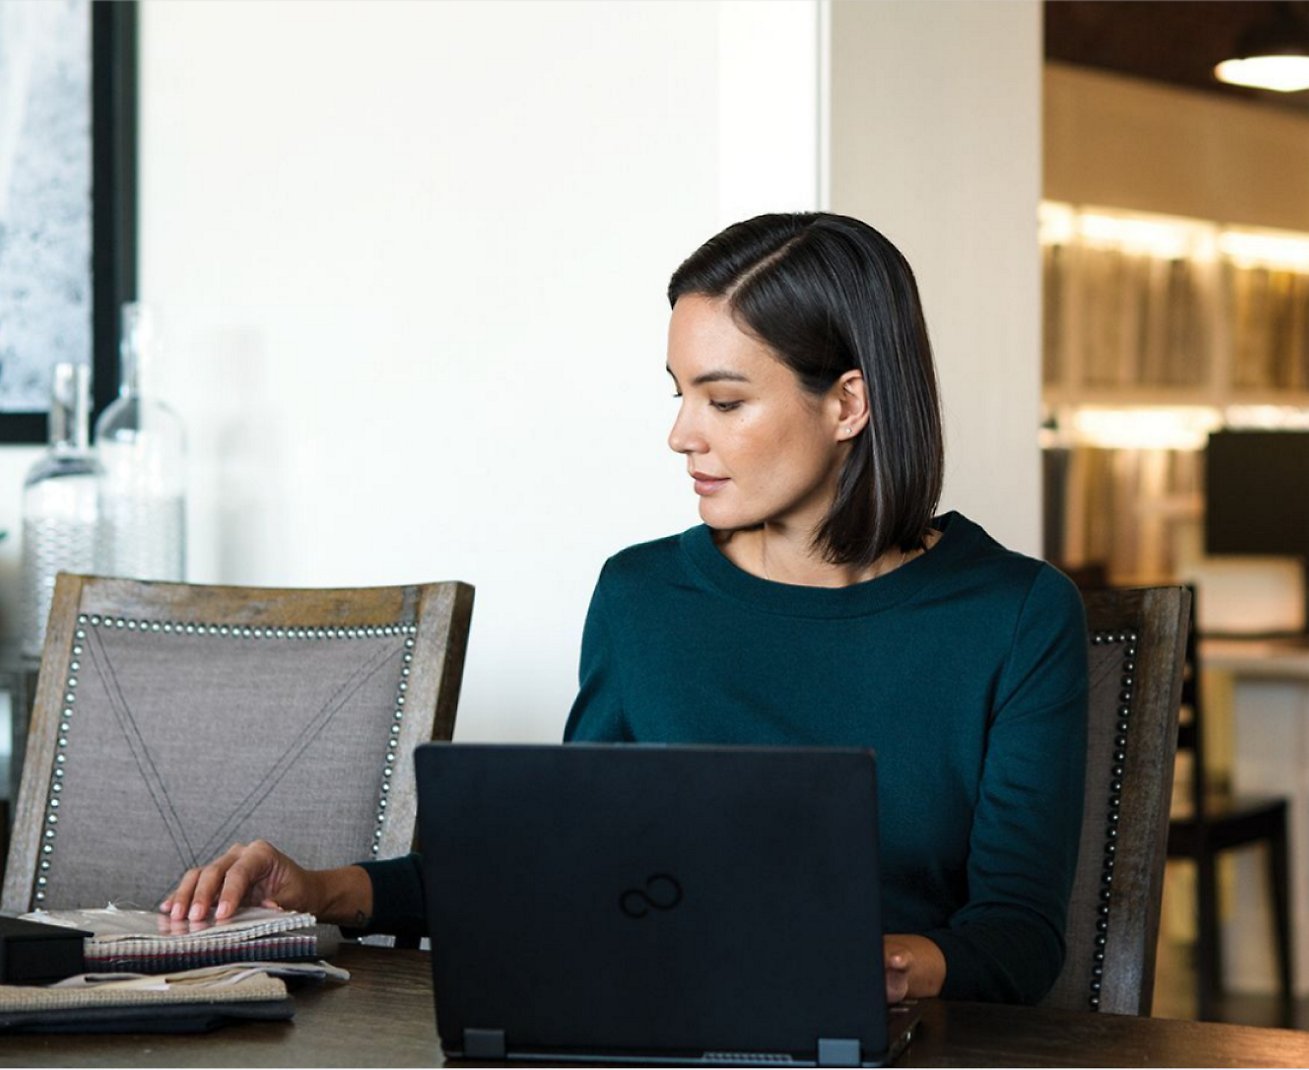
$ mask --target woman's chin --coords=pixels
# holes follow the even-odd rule
[[[702,497],[699,504],[699,514],[701,519],[708,527],[721,531],[732,531],[759,527],[762,522],[759,517],[746,515],[739,509],[726,508],[723,503],[718,503]]]
[[[739,526],[734,520],[732,510],[724,509],[720,503],[715,503],[712,499],[702,497],[699,501],[698,512],[702,521],[709,527],[720,530],[733,528]]]

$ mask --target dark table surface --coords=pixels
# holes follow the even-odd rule
[[[296,992],[297,1013],[293,1022],[239,1023],[203,1035],[52,1036],[10,1036],[0,1039],[0,1065],[119,1066],[427,1066],[439,1065],[428,960],[425,953],[346,945],[333,960],[353,973],[349,984]],[[897,1066],[1309,1066],[1309,1033],[1249,1027],[926,1000],[919,1032]]]

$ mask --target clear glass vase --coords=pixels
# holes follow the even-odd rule
[[[98,568],[97,546],[99,526],[98,494],[101,469],[89,445],[90,369],[87,365],[60,363],[54,366],[49,424],[49,449],[30,469],[24,482],[23,505],[22,579],[23,583],[21,652],[27,657],[40,657],[57,572],[92,573]]]
[[[95,427],[95,442],[102,470],[99,497],[102,531],[101,573],[140,579],[181,581],[185,579],[186,458],[185,435],[181,420],[173,410],[149,392],[155,343],[151,319],[145,306],[131,302],[123,307],[119,397],[102,412]]]

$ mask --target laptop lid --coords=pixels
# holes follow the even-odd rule
[[[875,759],[868,750],[588,745],[540,746],[433,743],[416,749],[420,835],[430,928],[438,1031],[447,1055],[481,1058],[714,1062],[774,1059],[834,1065],[877,1063],[889,1054],[879,891]]]

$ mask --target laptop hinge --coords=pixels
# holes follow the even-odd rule
[[[858,1039],[831,1038],[819,1038],[817,1046],[817,1064],[821,1067],[858,1067],[861,1062],[861,1047]]]
[[[501,1060],[506,1059],[506,1046],[504,1029],[487,1029],[465,1028],[463,1032],[463,1046],[462,1057],[466,1059]]]

